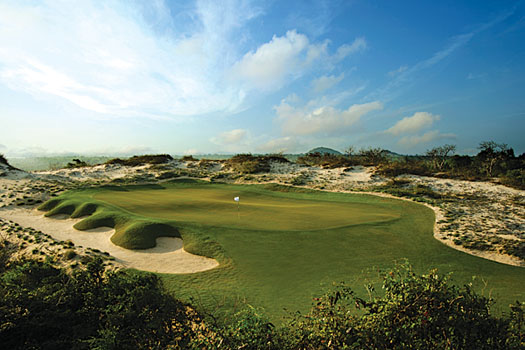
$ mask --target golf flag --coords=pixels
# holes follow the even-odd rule
[[[234,201],[239,202],[240,200],[241,199],[237,196],[238,197],[234,197]]]

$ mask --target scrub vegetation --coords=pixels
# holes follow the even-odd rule
[[[282,325],[273,324],[260,309],[248,307],[234,315],[227,323],[219,322],[170,295],[164,288],[160,279],[153,274],[137,274],[132,271],[105,272],[101,259],[95,259],[84,268],[71,273],[50,263],[31,260],[19,260],[0,266],[0,338],[3,347],[11,349],[123,349],[280,349],[302,350],[319,349],[505,349],[509,350],[522,349],[525,343],[524,304],[514,303],[505,314],[496,315],[492,310],[492,299],[477,294],[470,285],[459,287],[450,282],[450,276],[439,274],[435,269],[423,274],[416,274],[406,262],[381,273],[377,294],[372,283],[367,286],[370,293],[367,298],[358,297],[352,289],[344,284],[335,285],[324,295],[314,299],[310,311],[291,313]]]

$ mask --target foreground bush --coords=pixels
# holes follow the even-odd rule
[[[218,323],[211,316],[204,323],[198,314],[186,305],[164,293],[157,277],[152,274],[137,274],[125,272],[104,273],[101,260],[89,264],[86,271],[77,271],[71,275],[48,264],[31,261],[13,264],[0,271],[0,343],[4,349],[264,349],[272,350],[361,349],[523,349],[525,345],[525,304],[515,303],[507,315],[496,316],[491,313],[492,300],[476,294],[470,285],[459,287],[451,284],[449,276],[439,275],[435,269],[424,275],[415,274],[407,263],[382,274],[382,293],[376,296],[372,286],[367,286],[371,296],[366,300],[359,297],[347,285],[341,284],[324,296],[316,299],[310,312],[293,314],[282,327],[277,327],[268,320],[262,311],[249,307],[234,316],[228,324]]]
[[[525,344],[525,329],[523,315],[525,305],[517,303],[511,307],[510,316],[498,317],[492,315],[490,311],[493,301],[475,293],[470,285],[458,287],[451,284],[448,276],[441,276],[434,270],[421,276],[414,273],[408,265],[402,265],[382,275],[384,295],[365,300],[356,296],[354,292],[343,284],[338,286],[335,291],[319,299],[308,315],[296,317],[290,324],[290,331],[293,338],[293,349],[522,349]],[[360,309],[360,316],[355,312]]]
[[[71,275],[48,264],[31,261],[15,264],[0,275],[0,343],[4,349],[162,349],[169,345],[176,347],[186,348],[191,338],[190,332],[194,317],[186,306],[163,292],[157,277],[153,274],[141,275],[123,272],[103,274],[103,266],[99,259],[89,264],[86,271],[78,271]]]
[[[278,329],[257,310],[250,308],[237,315],[231,325],[214,327],[214,331],[194,344],[198,349],[288,349],[301,350],[338,349],[523,349],[525,342],[524,304],[517,303],[511,306],[510,315],[500,317],[491,314],[492,300],[476,294],[470,285],[459,287],[451,284],[449,275],[441,276],[435,269],[424,275],[415,274],[407,263],[383,274],[382,295],[374,296],[373,288],[369,286],[370,300],[361,299],[346,285],[340,284],[331,292],[316,300],[310,312],[305,315],[297,313],[282,327]]]

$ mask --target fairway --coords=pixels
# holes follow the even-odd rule
[[[101,226],[115,227],[114,244],[137,249],[154,246],[156,237],[163,236],[183,237],[185,251],[214,258],[221,264],[218,268],[193,274],[161,275],[168,289],[179,297],[211,312],[222,313],[238,309],[246,303],[263,309],[276,322],[289,311],[308,310],[312,298],[320,295],[335,282],[345,281],[361,295],[365,297],[364,285],[377,277],[377,268],[390,268],[395,262],[407,258],[417,271],[424,272],[431,268],[438,268],[441,273],[453,272],[453,280],[460,284],[472,282],[472,275],[487,283],[483,292],[499,299],[499,307],[525,297],[525,273],[523,268],[504,265],[465,254],[447,247],[433,238],[434,212],[429,208],[412,202],[363,194],[330,193],[276,185],[234,185],[187,181],[157,185],[113,186],[71,191],[43,204],[40,209],[48,211],[47,216],[65,212],[75,218],[90,215],[75,225],[79,230]],[[237,196],[241,197],[239,205],[232,199]]]

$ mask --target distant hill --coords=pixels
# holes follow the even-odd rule
[[[342,153],[336,150],[330,148],[324,147],[317,147],[307,152],[307,154],[316,153],[324,154],[328,154],[341,155]]]

